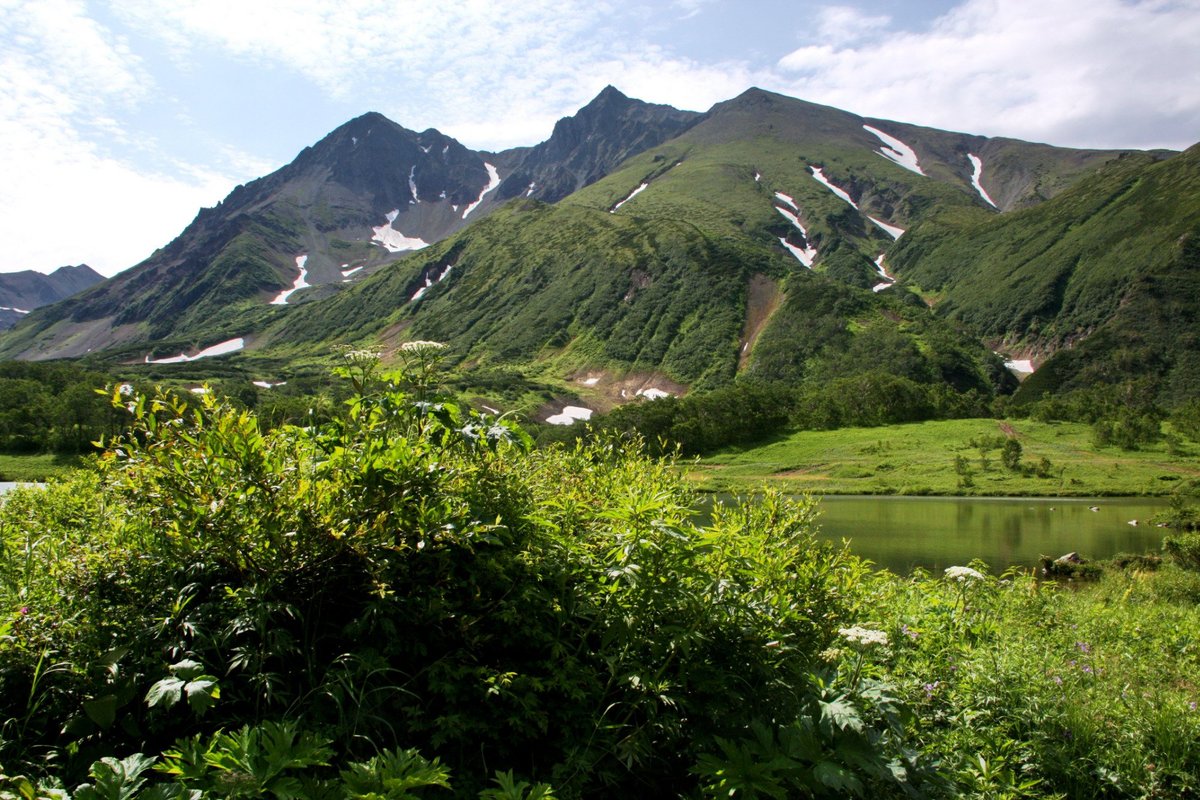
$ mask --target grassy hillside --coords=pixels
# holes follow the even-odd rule
[[[1193,287],[1200,265],[1195,239],[1200,235],[1200,148],[1163,161],[1149,155],[1121,157],[1050,201],[1034,208],[986,219],[965,214],[926,221],[905,236],[893,250],[889,260],[903,280],[935,298],[940,313],[963,322],[993,342],[1004,341],[1009,349],[1045,356],[1079,344],[1075,351],[1064,351],[1030,382],[1027,394],[1143,376],[1161,379],[1162,387],[1183,394],[1197,383],[1190,353],[1197,330]]]
[[[697,487],[715,491],[752,489],[765,484],[788,491],[827,494],[912,494],[1002,496],[1167,495],[1183,481],[1200,477],[1200,445],[1190,444],[1169,453],[1165,444],[1151,445],[1135,451],[1093,446],[1090,426],[1076,423],[1045,423],[1028,420],[1003,421],[970,419],[928,422],[884,427],[795,432],[760,446],[725,450],[701,460],[691,476]],[[1011,436],[1022,445],[1022,471],[1007,469],[1002,461],[1002,443]],[[1043,469],[1042,458],[1050,463]]]

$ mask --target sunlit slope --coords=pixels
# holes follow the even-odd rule
[[[892,265],[905,282],[917,285],[937,298],[939,312],[963,322],[987,338],[1036,355],[1059,353],[1029,384],[1029,392],[1146,375],[1167,386],[1183,382],[1200,389],[1200,369],[1192,365],[1197,333],[1195,280],[1200,276],[1197,239],[1200,235],[1200,146],[1165,161],[1147,153],[1119,158],[1051,200],[1034,208],[981,220],[966,216],[930,220],[903,238],[891,255]]]

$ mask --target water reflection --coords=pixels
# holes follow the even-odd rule
[[[934,571],[980,558],[996,573],[1010,566],[1035,566],[1041,556],[1056,557],[1075,550],[1090,559],[1110,557],[1121,552],[1158,551],[1165,531],[1154,527],[1148,520],[1165,507],[1166,500],[1155,498],[1112,498],[1088,499],[900,497],[831,496],[821,499],[821,537],[835,541],[848,540],[853,551],[881,566],[904,574],[919,566]],[[728,503],[730,496],[717,496]]]

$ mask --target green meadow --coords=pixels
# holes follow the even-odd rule
[[[707,491],[742,491],[765,485],[789,491],[823,494],[871,494],[1017,496],[1169,495],[1179,485],[1200,475],[1200,447],[1172,438],[1134,450],[1093,444],[1091,426],[1081,423],[1020,420],[965,419],[927,422],[880,427],[794,432],[757,446],[728,448],[697,461],[689,476],[699,489]],[[1012,438],[1022,445],[1018,469],[1007,468],[1002,459],[1003,441]]]

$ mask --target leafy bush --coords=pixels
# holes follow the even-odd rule
[[[486,787],[496,766],[551,783],[566,794],[659,794],[696,784],[695,759],[765,720],[802,720],[812,706],[817,656],[856,606],[865,566],[814,536],[813,505],[772,497],[758,504],[720,509],[707,529],[690,524],[692,501],[673,462],[649,459],[633,444],[612,439],[529,452],[527,437],[511,424],[464,409],[438,394],[438,346],[414,342],[403,374],[381,376],[370,353],[351,353],[342,374],[355,390],[342,415],[322,425],[264,430],[253,413],[207,394],[194,408],[167,394],[130,401],[131,431],[106,454],[99,474],[39,495],[19,494],[2,508],[4,608],[19,610],[0,649],[0,719],[6,719],[0,756],[36,771],[45,763],[70,786],[91,769],[114,774],[126,753],[161,753],[184,791],[214,792],[222,771],[253,776],[236,791],[269,796],[298,792],[295,782],[332,780],[336,770],[415,747],[452,771],[457,793],[517,791],[522,781]],[[286,775],[255,772],[251,751],[300,750],[317,755]],[[217,765],[217,752],[241,753],[237,768]],[[268,744],[286,732],[294,747]]]

